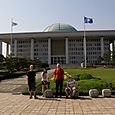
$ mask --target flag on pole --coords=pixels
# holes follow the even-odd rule
[[[17,23],[13,22],[12,21],[12,26],[14,26],[19,25]]]
[[[84,17],[84,23],[91,23],[89,24],[93,23],[93,19],[91,18]]]

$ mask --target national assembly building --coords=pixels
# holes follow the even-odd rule
[[[5,42],[7,45],[6,52],[8,56],[9,54],[9,48],[11,44],[11,49],[13,56],[20,57],[35,59],[38,58],[42,61],[52,65],[55,64],[59,63],[62,64],[82,64],[80,63],[84,61],[84,49],[85,51],[84,42],[84,31],[80,31],[76,30],[73,26],[66,24],[57,23],[47,27],[43,32],[37,32],[17,33],[13,33],[12,36],[12,46],[11,43],[11,33],[5,34],[0,34],[0,52],[2,55],[2,42]],[[93,31],[86,31],[86,55],[87,63],[89,64],[93,64],[97,63],[97,59],[100,55],[101,57],[110,50],[110,44],[112,44],[112,49],[114,52],[115,46],[115,30],[97,30]]]

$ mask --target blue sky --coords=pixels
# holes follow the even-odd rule
[[[71,25],[77,29],[78,30],[83,30],[83,17],[86,16],[92,18],[93,18],[94,22],[93,24],[87,24],[86,27],[87,30],[115,30],[115,22],[114,24],[115,18],[115,14],[114,16],[115,8],[115,0],[0,0],[0,33],[9,33],[11,30],[11,19],[12,19],[19,25],[14,27],[13,32],[41,32],[48,26],[55,23],[63,23]],[[3,54],[6,55],[6,50],[5,52],[6,45],[3,44]]]
[[[115,29],[115,25],[114,20],[115,22],[115,17],[114,13],[115,9],[114,4],[115,6],[115,0],[0,0],[0,33],[6,33],[10,32],[11,20],[12,17],[16,23],[17,21],[18,25],[19,26],[15,26],[13,30],[15,32],[31,32],[35,31],[36,32],[40,32],[42,31],[48,26],[55,23],[62,23],[69,24],[76,28],[78,30],[83,30],[83,17],[85,16],[90,17],[94,19],[94,23],[92,24],[87,24],[86,29],[89,30],[113,30]]]

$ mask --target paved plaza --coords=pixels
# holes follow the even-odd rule
[[[38,95],[39,99],[29,99],[29,96],[19,95],[15,95],[4,93],[0,93],[0,115],[115,115],[115,97],[109,98],[105,98],[101,97],[97,98],[91,98],[88,96],[82,96],[78,99],[74,99],[56,98],[44,98]]]

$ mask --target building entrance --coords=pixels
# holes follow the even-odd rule
[[[57,64],[58,63],[62,64],[66,64],[66,58],[64,57],[60,57],[56,56],[58,57],[51,57],[51,64]]]

